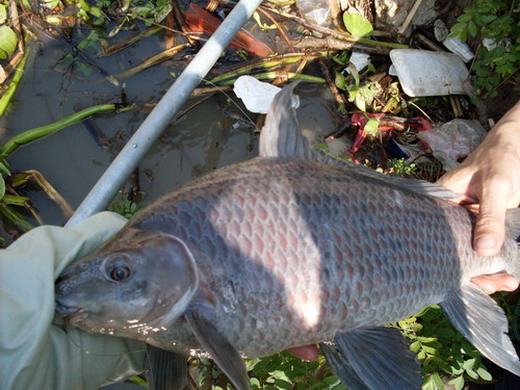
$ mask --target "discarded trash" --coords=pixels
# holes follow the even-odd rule
[[[358,72],[365,68],[368,64],[370,56],[369,54],[358,52],[352,52],[349,62],[353,65]],[[347,72],[350,73],[350,71],[347,67]]]
[[[449,37],[449,30],[441,19],[437,19],[434,24],[434,32],[436,39],[440,42],[442,42],[445,47],[453,53],[456,54],[463,59],[464,62],[468,62],[474,58],[474,54],[468,45],[456,37]]]
[[[319,25],[325,25],[329,23],[330,19],[330,9],[329,4],[327,0],[295,0],[297,7],[305,17],[315,22]]]
[[[457,160],[468,155],[481,143],[485,136],[486,132],[479,122],[474,120],[454,119],[437,128],[426,131],[417,132],[419,137],[432,151],[433,155],[441,161],[445,170],[451,170],[459,165]]]
[[[241,76],[234,82],[234,92],[244,103],[249,112],[266,114],[271,103],[275,96],[281,89],[266,82],[262,82],[251,76]]]
[[[191,31],[204,32],[211,35],[215,32],[220,25],[221,21],[199,6],[193,3],[191,3],[185,14],[185,20]],[[235,48],[242,49],[253,55],[264,57],[273,53],[267,45],[255,38],[240,31],[239,31],[231,41],[230,46]]]
[[[465,64],[459,56],[451,53],[435,52],[431,51],[408,49],[394,49],[390,52],[390,56],[403,90],[406,94],[413,97],[418,96],[439,96],[453,94],[466,94],[463,85],[469,74]]]

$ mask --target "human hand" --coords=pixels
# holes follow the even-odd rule
[[[473,242],[474,250],[481,256],[493,256],[499,251],[503,243],[505,235],[505,217],[507,209],[518,207],[520,200],[520,103],[518,103],[494,127],[483,142],[459,167],[449,172],[439,179],[438,183],[463,196],[458,201],[463,204],[473,204],[473,208],[478,211]],[[518,286],[518,281],[513,277],[504,273],[499,273],[491,275],[481,275],[471,280],[487,293],[492,293],[496,291],[514,291]]]
[[[103,384],[117,381],[142,371],[144,367],[144,344],[130,340],[125,340],[111,336],[90,335],[77,329],[65,329],[53,323],[54,313],[54,281],[68,263],[92,252],[123,226],[127,220],[113,213],[103,212],[86,219],[72,228],[49,226],[38,227],[25,234],[7,248],[0,251],[0,320],[0,371],[2,375],[2,388],[13,390],[51,389],[58,390],[69,389],[96,390]]]

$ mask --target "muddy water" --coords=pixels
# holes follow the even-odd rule
[[[120,114],[97,114],[94,119],[95,124],[111,139],[112,147],[102,148],[82,123],[75,124],[43,139],[17,149],[9,159],[12,172],[35,169],[41,172],[73,208],[77,207],[125,142],[139,126],[153,106],[173,82],[170,72],[179,74],[190,59],[179,56],[174,60],[144,71],[120,82],[124,83],[127,99],[137,104],[137,109]],[[138,185],[143,201],[147,203],[173,188],[213,169],[257,156],[257,141],[253,126],[247,124],[248,119],[228,97],[220,95],[201,104],[167,128],[160,141],[139,165],[137,180],[132,180],[132,185]],[[35,48],[21,85],[16,95],[16,102],[11,112],[1,125],[7,129],[4,139],[25,130],[53,122],[78,110],[78,104],[83,108],[96,104],[119,101],[122,87],[115,87],[96,71],[82,72],[78,61],[71,75],[62,72],[70,69],[64,64],[56,65],[69,48],[55,41]],[[300,89],[303,97],[299,117],[308,129],[320,129],[320,133],[330,133],[337,127],[329,104],[320,99],[322,91],[314,86],[305,86]],[[162,50],[159,37],[150,37],[122,53],[102,58],[91,57],[104,69],[114,75],[140,63],[143,59]],[[39,190],[26,192],[47,223],[61,225],[67,220]],[[197,99],[191,99],[184,107],[190,107]],[[246,113],[254,121],[255,114]]]

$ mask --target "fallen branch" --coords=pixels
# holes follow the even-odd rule
[[[27,170],[17,174],[16,182],[18,186],[23,184],[29,181],[32,181],[37,184],[54,203],[59,207],[66,218],[70,218],[74,214],[74,210],[68,203],[48,181],[41,172],[34,170]]]
[[[388,55],[392,49],[385,47],[370,46],[354,42],[351,42],[330,37],[325,38],[305,38],[296,43],[295,47],[301,49],[319,49],[324,50],[324,49],[341,51],[342,50],[348,50],[361,52],[369,54],[384,55]]]

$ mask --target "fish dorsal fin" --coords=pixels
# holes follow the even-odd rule
[[[439,185],[423,181],[382,174],[362,165],[357,165],[349,161],[334,157],[321,150],[310,147],[307,139],[301,132],[296,113],[296,109],[299,105],[299,97],[293,92],[298,83],[292,83],[285,87],[277,94],[270,107],[260,136],[259,153],[260,157],[292,157],[321,163],[351,170],[355,174],[374,179],[384,183],[399,187],[422,195],[434,197],[444,200],[460,199],[459,195]]]
[[[371,177],[383,183],[389,184],[407,190],[414,192],[420,195],[434,197],[443,200],[454,200],[460,198],[460,195],[438,184],[416,179],[410,179],[397,176],[383,174],[364,166],[356,166],[356,169],[359,169],[359,174],[367,177]]]
[[[422,383],[421,368],[416,356],[409,348],[408,343],[404,337],[397,329],[380,327],[376,328],[361,328],[338,332],[335,337],[335,341],[342,355],[342,360],[348,363],[347,374],[350,369],[354,371],[356,375],[354,379],[355,382],[347,380],[346,386],[357,383],[360,390],[369,389],[402,390],[416,390],[420,388]],[[365,383],[366,387],[360,387],[359,382]]]
[[[211,357],[236,388],[238,390],[250,390],[250,384],[245,364],[237,350],[231,344],[219,331],[216,326],[216,320],[212,305],[205,302],[196,302],[187,311],[184,316],[193,334],[202,348],[208,352]]]
[[[187,370],[186,357],[180,354],[160,349],[150,345],[147,345],[147,357],[149,369],[148,382],[150,390],[176,390],[184,388],[186,380],[186,372]]]
[[[486,357],[501,367],[510,371],[516,375],[520,375],[520,362],[513,345],[507,334],[508,328],[508,323],[503,311],[494,300],[484,293],[473,284],[469,282],[461,286],[460,290],[453,291],[445,302],[441,303],[441,306],[457,330],[464,336]]]
[[[515,208],[517,209],[508,209],[506,213],[506,224],[515,240],[520,241],[520,208]]]
[[[333,372],[349,390],[370,390],[352,367],[349,361],[345,358],[340,349],[335,342],[320,343],[320,348],[323,353]]]

